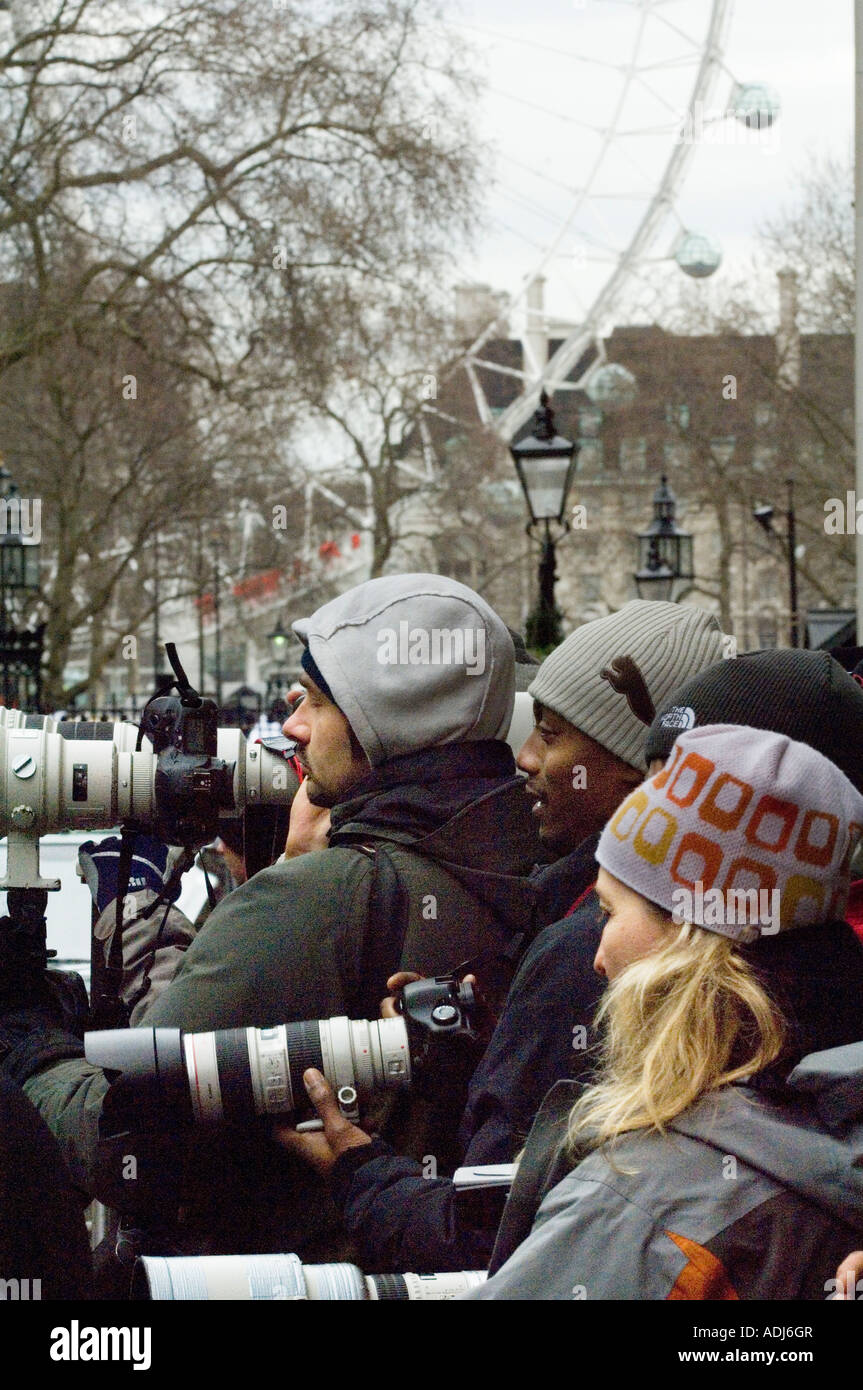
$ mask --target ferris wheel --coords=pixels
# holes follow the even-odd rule
[[[723,253],[707,229],[688,223],[680,201],[690,163],[724,128],[726,141],[764,140],[779,114],[779,97],[764,81],[739,81],[725,63],[732,0],[577,0],[573,5],[584,24],[564,23],[553,44],[528,34],[476,28],[498,46],[504,74],[506,45],[519,46],[510,87],[490,86],[500,111],[513,102],[526,112],[515,140],[500,143],[492,218],[501,262],[526,265],[519,286],[507,296],[510,321],[518,324],[524,350],[521,367],[495,361],[488,344],[501,335],[501,314],[491,312],[462,359],[480,419],[509,444],[535,411],[541,391],[585,390],[598,407],[613,408],[636,389],[627,370],[606,360],[603,339],[644,291],[670,272],[703,279],[717,270]],[[518,84],[529,48],[544,50],[541,83]],[[495,377],[517,378],[518,394],[502,409],[494,407]],[[545,309],[553,301],[557,322]]]

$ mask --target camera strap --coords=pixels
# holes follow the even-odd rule
[[[369,916],[365,933],[362,962],[362,982],[356,997],[359,1012],[356,1017],[377,1017],[386,979],[400,967],[409,918],[408,896],[387,850],[382,844],[353,844],[355,849],[374,861],[375,869],[369,904]],[[479,970],[483,978],[483,990],[500,1009],[532,932],[518,932],[499,945],[487,948],[448,972],[461,979],[468,972]]]
[[[378,1016],[387,978],[399,969],[408,923],[408,896],[399,879],[388,851],[381,845],[356,844],[354,848],[374,861],[374,873],[369,903],[369,913],[364,937],[360,985],[355,1004],[358,1012],[351,1016],[373,1018]]]
[[[130,877],[134,848],[135,833],[124,826],[121,830],[121,841],[118,865],[115,929],[112,935],[107,962],[103,956],[101,946],[97,950],[95,937],[93,943],[91,982],[91,1028],[97,1030],[128,1026],[128,1011],[122,1000],[123,966],[122,942],[124,905]]]

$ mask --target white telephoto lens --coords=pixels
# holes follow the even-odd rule
[[[318,1301],[366,1301],[369,1297],[364,1276],[356,1265],[344,1264],[306,1265],[303,1270],[308,1299]]]
[[[412,1273],[406,1273],[402,1275],[408,1299],[412,1301],[449,1301],[457,1299],[462,1294],[484,1283],[488,1277],[486,1271],[462,1271],[458,1272],[419,1275]],[[366,1283],[371,1284],[373,1276]]]
[[[144,1256],[138,1261],[142,1269],[151,1301],[287,1301],[304,1300],[308,1297],[302,1264],[295,1254],[251,1256],[164,1257]]]
[[[286,1030],[284,1024],[261,1029],[250,1028],[246,1030],[248,1046],[248,1059],[256,1113],[278,1115],[292,1112],[295,1107],[291,1081]]]
[[[351,1021],[344,1015],[320,1021],[320,1038],[324,1074],[336,1092],[344,1086],[355,1087],[355,1080],[353,1054],[351,1043]]]
[[[399,1017],[382,1019],[376,1022],[373,1030],[376,1037],[379,1061],[377,1065],[381,1079],[378,1084],[388,1088],[407,1084],[411,1078],[410,1055],[407,1030],[404,1018]]]
[[[369,1096],[379,1082],[374,1064],[373,1045],[371,1035],[374,1031],[374,1025],[365,1020],[351,1020],[349,1024],[352,1056],[356,1089],[362,1097]]]
[[[216,1034],[211,1032],[198,1034],[185,1034],[183,1041],[193,1114],[197,1123],[214,1123],[222,1120],[223,1112],[216,1052]]]

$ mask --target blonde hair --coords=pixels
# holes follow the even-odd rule
[[[786,1032],[783,1018],[729,938],[685,923],[678,934],[662,947],[626,967],[605,992],[596,1019],[606,1025],[599,1081],[586,1091],[570,1113],[568,1137],[570,1152],[576,1157],[635,1129],[663,1132],[668,1123],[706,1093],[759,1072],[780,1054]]]

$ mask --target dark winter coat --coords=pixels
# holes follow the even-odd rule
[[[584,1075],[590,1059],[591,1023],[604,983],[592,970],[603,922],[594,891],[596,838],[592,837],[574,852],[533,877],[540,887],[540,913],[579,903],[574,913],[542,930],[526,950],[488,1048],[471,1081],[459,1134],[464,1166],[509,1163],[522,1146],[545,1093],[559,1078]],[[412,1270],[425,1272],[487,1267],[501,1210],[491,1198],[457,1196],[450,1178],[435,1179],[417,1163],[378,1142],[370,1147],[352,1149],[338,1159],[333,1176],[333,1191],[347,1226],[360,1245],[364,1267],[370,1270]]]
[[[6,1300],[62,1300],[92,1298],[92,1268],[82,1203],[70,1184],[55,1138],[18,1086],[0,1073],[0,1275]]]

